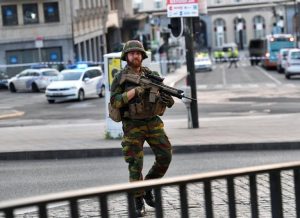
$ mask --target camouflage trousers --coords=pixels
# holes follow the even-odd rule
[[[168,168],[172,158],[172,150],[171,145],[168,138],[165,133],[164,129],[164,125],[161,119],[157,116],[147,120],[123,120],[123,129],[124,135],[122,141],[122,148],[125,160],[128,164],[129,174],[129,178],[130,182],[152,179],[160,178],[164,176]],[[155,156],[155,161],[153,165],[149,171],[144,178],[142,173],[143,167],[143,160],[144,154],[143,149],[143,145],[145,141],[147,141]],[[135,197],[141,196],[145,191],[141,190],[135,193],[134,192]]]

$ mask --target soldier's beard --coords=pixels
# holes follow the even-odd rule
[[[127,60],[127,62],[130,67],[137,68],[141,66],[142,61],[138,60],[140,59],[134,58],[136,59],[131,60],[133,61]]]

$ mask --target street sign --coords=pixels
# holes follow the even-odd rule
[[[43,42],[44,38],[41,36],[37,36],[39,37],[36,37],[35,43],[35,47],[38,48],[42,48],[44,46]]]
[[[199,4],[198,0],[167,0],[167,16],[170,17],[198,17],[199,15]]]

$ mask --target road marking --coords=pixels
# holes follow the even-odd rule
[[[257,69],[261,72],[266,76],[275,82],[275,83],[280,85],[281,83],[282,85],[282,82],[278,80],[274,77],[272,76],[268,73],[266,73],[268,72],[260,67],[256,66],[255,65],[256,69]]]
[[[223,85],[226,86],[227,85],[226,74],[224,65],[222,65],[222,77]]]
[[[10,111],[6,114],[4,114],[0,115],[0,120],[3,119],[15,118],[16,117],[22,116],[26,113],[22,111]]]

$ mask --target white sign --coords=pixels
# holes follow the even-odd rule
[[[199,7],[198,0],[167,0],[167,16],[170,17],[198,17],[199,15]]]
[[[243,30],[243,23],[241,22],[240,21],[237,25],[237,31]]]
[[[207,0],[199,0],[199,13],[202,14],[207,14]]]
[[[263,30],[263,24],[261,23],[257,23],[256,26],[256,30]]]
[[[224,31],[224,27],[222,26],[217,26],[217,32],[219,33],[223,33]]]
[[[43,45],[43,40],[44,38],[40,36],[39,36],[37,37],[36,38],[35,43],[35,47],[37,48],[41,48],[45,45]]]

